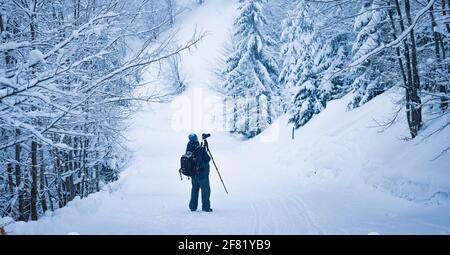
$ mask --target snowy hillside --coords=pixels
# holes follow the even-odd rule
[[[366,234],[375,232],[381,234],[450,234],[450,152],[435,159],[450,143],[448,130],[426,137],[450,121],[449,116],[435,119],[425,113],[426,127],[415,139],[409,139],[409,130],[404,109],[399,112],[398,119],[387,128],[379,124],[389,122],[398,110],[403,90],[394,87],[350,112],[347,105],[355,99],[353,93],[329,102],[324,110],[294,132],[294,139],[288,114],[283,115],[259,135],[249,140],[223,130],[221,124],[222,109],[220,96],[211,89],[215,83],[214,70],[222,56],[223,48],[229,39],[237,11],[237,1],[221,0],[210,0],[199,6],[188,0],[178,2],[186,7],[170,31],[178,31],[175,38],[180,44],[191,39],[194,31],[208,33],[195,47],[181,54],[182,72],[186,77],[187,90],[168,103],[146,104],[129,119],[130,128],[126,135],[127,145],[132,155],[117,181],[105,185],[101,191],[83,198],[77,197],[62,208],[48,212],[37,221],[9,223],[5,228],[8,234],[253,234]],[[182,181],[178,172],[180,156],[184,153],[188,134],[193,131],[197,133],[212,132],[209,142],[212,153],[229,192],[227,196],[212,163],[210,177],[212,193],[211,198],[213,213],[191,212],[188,207],[191,185],[186,178]],[[164,86],[157,76],[159,66],[150,66],[144,76],[149,81],[157,80],[158,86]]]

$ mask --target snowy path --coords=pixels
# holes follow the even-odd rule
[[[122,175],[119,181],[103,192],[92,195],[86,199],[73,201],[68,207],[56,211],[52,217],[45,218],[36,223],[20,225],[16,223],[17,233],[62,233],[77,232],[83,234],[209,234],[234,233],[239,234],[280,233],[324,233],[311,218],[304,204],[298,196],[289,197],[278,183],[273,183],[273,189],[263,180],[259,181],[257,165],[249,165],[255,162],[254,156],[245,152],[237,153],[242,143],[226,133],[214,132],[210,142],[210,147],[230,192],[227,196],[211,163],[212,206],[215,213],[190,212],[187,206],[190,193],[190,182],[186,179],[181,183],[177,170],[179,166],[179,157],[185,148],[188,127],[182,127],[180,133],[173,130],[181,128],[173,123],[173,117],[180,109],[176,107],[190,101],[192,108],[182,114],[191,116],[188,125],[200,133],[205,128],[205,122],[210,116],[206,116],[210,102],[201,99],[211,96],[208,85],[215,59],[219,58],[224,41],[228,39],[236,7],[231,1],[213,0],[184,15],[178,38],[182,41],[190,38],[194,31],[204,31],[209,34],[193,51],[182,56],[190,88],[171,104],[152,105],[134,116],[133,128],[129,135],[131,142],[128,146],[134,150],[134,156],[129,167]],[[267,189],[272,190],[268,195]]]
[[[449,206],[426,206],[390,196],[359,181],[360,177],[357,169],[375,167],[366,162],[362,163],[352,159],[363,158],[366,151],[357,142],[372,138],[364,134],[363,126],[353,126],[355,120],[373,118],[362,112],[321,133],[315,132],[314,125],[321,125],[320,121],[313,122],[310,129],[297,133],[301,140],[301,145],[289,143],[289,135],[280,138],[278,142],[266,143],[257,140],[245,143],[224,132],[214,132],[210,140],[211,150],[221,172],[230,194],[226,195],[215,170],[211,164],[211,180],[213,213],[190,212],[188,208],[190,184],[186,179],[181,183],[177,170],[179,166],[179,157],[185,148],[189,127],[199,133],[215,125],[207,122],[215,116],[207,116],[213,103],[199,99],[211,94],[207,87],[214,64],[212,60],[220,57],[220,50],[224,41],[228,38],[235,12],[235,4],[227,0],[210,0],[204,5],[183,14],[179,36],[180,41],[189,38],[195,30],[205,30],[210,34],[190,53],[182,56],[191,87],[171,104],[151,105],[134,116],[132,129],[129,134],[134,155],[128,168],[123,172],[119,181],[108,186],[104,190],[85,199],[77,200],[36,222],[13,224],[8,230],[14,234],[66,234],[72,232],[83,234],[328,234],[366,234],[373,231],[384,233],[450,233]],[[176,119],[180,112],[191,112],[190,121],[181,125]],[[331,110],[323,116],[332,116],[336,114]],[[337,184],[332,181],[342,175]]]

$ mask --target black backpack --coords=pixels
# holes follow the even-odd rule
[[[182,155],[180,160],[181,166],[179,170],[181,179],[182,181],[182,174],[186,176],[190,177],[194,176],[200,172],[200,159],[197,154],[198,149],[202,146],[198,146],[193,152],[189,151],[188,151],[183,155]]]

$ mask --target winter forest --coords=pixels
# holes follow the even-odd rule
[[[450,158],[450,0],[186,0],[0,0],[0,220],[0,228],[31,233],[25,222],[46,220],[46,224],[52,224],[52,214],[73,203],[82,208],[96,193],[135,192],[151,189],[133,177],[141,172],[128,172],[127,168],[172,173],[168,178],[177,180],[178,156],[183,152],[188,131],[181,133],[162,128],[164,119],[172,115],[167,108],[160,108],[187,94],[195,84],[206,83],[205,88],[219,98],[220,108],[214,115],[221,128],[218,143],[222,143],[215,155],[222,164],[221,169],[236,192],[243,191],[245,176],[236,174],[244,169],[264,169],[265,163],[243,163],[233,148],[237,148],[250,158],[266,152],[273,161],[267,164],[267,174],[275,182],[285,173],[293,193],[300,191],[296,180],[299,170],[303,182],[312,179],[326,190],[329,176],[345,176],[344,162],[359,148],[370,147],[357,163],[348,166],[370,186],[381,189],[402,201],[422,204],[438,200],[442,206],[432,211],[446,216],[448,208]],[[276,121],[281,121],[280,128],[286,139],[252,153],[258,137],[271,130]],[[330,130],[341,125],[348,130],[359,122],[358,139]],[[131,137],[141,138],[148,135],[156,138],[137,147],[129,146]],[[149,124],[134,136],[129,133],[134,124],[131,120]],[[449,233],[450,223],[447,217],[435,217],[445,233]],[[310,232],[310,227],[292,229],[279,227],[280,233]],[[343,118],[333,113],[333,101],[343,105]],[[300,210],[313,212],[305,205],[315,200],[304,194]],[[275,233],[275,227],[259,225],[260,233]],[[306,220],[301,224],[320,225],[326,214],[315,220]],[[278,226],[282,225],[283,212],[273,210]],[[156,233],[164,227],[163,223],[148,223],[156,226],[147,232]],[[328,230],[323,226],[321,233],[341,233],[338,227]],[[199,57],[188,57],[200,51],[207,62],[200,64]],[[418,228],[410,231],[434,233],[439,230]],[[382,119],[371,116],[382,109],[386,111]],[[331,138],[327,140],[319,130],[327,128]],[[389,153],[391,144],[395,144],[397,159]],[[174,233],[184,233],[191,230],[168,228]],[[176,132],[179,145],[168,141]],[[145,173],[149,180],[166,178]],[[391,175],[389,165],[394,163],[398,171]],[[402,161],[410,158],[418,159],[409,165]],[[153,110],[139,116],[149,105]],[[287,145],[294,139],[303,144]],[[213,192],[222,193],[219,183]],[[343,143],[351,141],[352,147],[346,148]],[[401,232],[401,227],[385,231]],[[394,93],[394,99],[381,98]],[[188,198],[178,194],[177,201]],[[240,203],[228,201],[227,207]],[[36,232],[47,233],[44,226]],[[287,151],[278,155],[277,148]],[[183,192],[188,192],[190,187],[184,186]],[[231,228],[230,233],[242,233]],[[133,200],[133,207],[141,203]],[[198,233],[211,233],[200,229]]]
[[[235,21],[234,41],[224,74],[224,89],[227,97],[234,102],[232,127],[231,131],[241,132],[250,137],[258,134],[271,123],[271,119],[280,114],[288,112],[296,128],[304,125],[316,114],[320,113],[330,101],[352,92],[352,99],[348,106],[349,110],[359,107],[392,87],[396,86],[404,88],[404,99],[400,102],[407,110],[407,117],[411,138],[415,138],[424,124],[422,117],[423,111],[441,117],[447,116],[449,95],[448,88],[449,69],[447,57],[449,50],[448,45],[449,21],[447,15],[450,3],[443,1],[289,1],[269,4],[262,1],[241,1],[239,17]],[[270,109],[272,98],[280,98],[281,107]],[[262,118],[262,99],[270,106],[265,108],[267,118]],[[241,97],[254,97],[253,102],[245,102]],[[241,119],[236,117],[242,111]]]

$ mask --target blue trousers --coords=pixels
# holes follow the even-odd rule
[[[192,184],[191,197],[189,205],[190,210],[197,210],[198,204],[199,191],[201,190],[202,202],[202,210],[209,210],[210,208],[210,193],[211,193],[209,181],[209,172],[207,173],[202,173],[196,176],[192,177]]]

